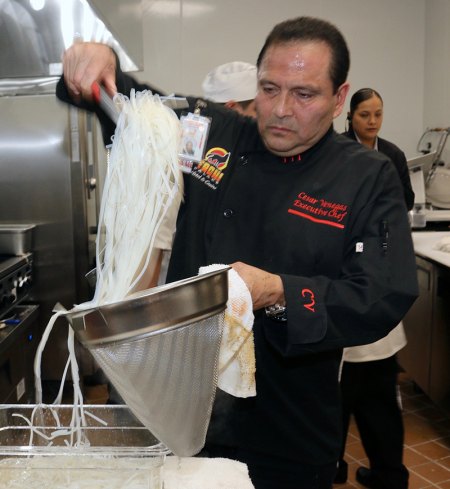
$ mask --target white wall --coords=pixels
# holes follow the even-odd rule
[[[147,81],[170,92],[174,91],[187,94],[201,95],[201,82],[206,73],[216,65],[233,60],[240,60],[254,63],[266,36],[276,22],[301,15],[319,16],[331,21],[341,29],[349,44],[352,60],[350,73],[351,93],[365,85],[379,90],[385,101],[385,117],[381,135],[399,145],[408,156],[415,156],[417,143],[424,129],[424,115],[425,79],[424,75],[426,38],[425,33],[427,22],[435,22],[430,17],[427,4],[434,2],[448,4],[447,0],[214,0],[142,0],[144,29],[144,70],[136,75],[139,79]],[[340,116],[334,125],[338,131],[344,131],[344,117]],[[433,120],[433,114],[428,114],[427,120]],[[435,16],[443,22],[439,11]]]
[[[426,0],[426,43],[424,69],[424,98],[425,102],[424,113],[424,128],[448,128],[450,124],[450,2],[446,0]],[[442,154],[442,158],[449,166],[450,162],[450,140]]]

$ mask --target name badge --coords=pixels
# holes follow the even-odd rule
[[[202,115],[193,113],[189,113],[180,117],[182,129],[181,147],[179,153],[180,161],[183,171],[187,172],[191,171],[193,162],[199,162],[203,159],[205,152],[208,135],[211,123],[211,119]]]

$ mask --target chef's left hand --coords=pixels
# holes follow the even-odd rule
[[[280,276],[270,273],[266,271],[246,264],[241,262],[236,262],[230,265],[240,276],[246,284],[251,294],[253,305],[253,309],[257,310],[261,308],[276,304],[285,305],[285,301],[283,284]]]

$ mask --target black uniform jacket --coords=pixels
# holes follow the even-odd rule
[[[396,168],[402,184],[405,202],[408,210],[412,210],[414,203],[414,194],[410,179],[406,156],[403,151],[391,142],[378,137],[378,150],[390,158]],[[356,141],[356,134],[351,126],[347,132],[343,133],[346,136],[351,138]]]
[[[281,456],[305,464],[325,464],[337,460],[340,449],[340,418],[338,372],[343,347],[373,342],[386,335],[402,318],[417,296],[416,270],[410,230],[399,179],[390,160],[379,152],[371,151],[330,129],[318,143],[299,157],[285,160],[268,152],[261,141],[255,121],[209,103],[202,113],[213,118],[205,156],[185,178],[185,200],[180,210],[168,276],[169,281],[196,275],[200,266],[216,263],[228,264],[241,261],[280,275],[284,285],[287,308],[287,322],[281,323],[268,319],[263,310],[255,311],[256,398],[234,399],[236,416],[227,424],[226,432],[240,448]],[[118,71],[118,91],[128,94],[130,87],[146,88]],[[70,102],[62,79],[56,92],[61,99]],[[188,97],[192,111],[197,99]],[[95,109],[103,121],[106,117]]]

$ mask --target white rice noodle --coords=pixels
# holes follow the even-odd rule
[[[92,300],[75,306],[71,312],[122,300],[137,288],[149,265],[157,232],[171,204],[178,198],[182,188],[182,174],[178,161],[178,152],[181,134],[181,127],[177,115],[161,101],[158,95],[154,95],[149,91],[138,92],[132,91],[129,98],[117,93],[115,101],[122,109],[113,140],[100,210],[99,227],[96,244],[97,278],[95,293]],[[60,404],[66,376],[70,367],[73,382],[74,404],[72,423],[71,443],[76,447],[84,442],[79,427],[84,424],[85,415],[75,350],[74,331],[69,327],[68,341],[69,357],[63,373],[60,390],[53,404]],[[49,321],[37,350],[34,364],[36,399],[37,404],[42,404],[41,365],[42,354],[56,320],[68,311],[58,309]]]
[[[182,175],[178,160],[178,152],[181,133],[181,126],[176,114],[162,103],[158,96],[154,96],[148,91],[131,93],[130,100],[119,94],[115,98],[123,106],[112,146],[109,167],[104,189],[100,214],[100,222],[96,253],[97,257],[97,285],[93,301],[95,305],[115,302],[124,298],[131,292],[147,269],[156,234],[166,213],[182,186]]]

